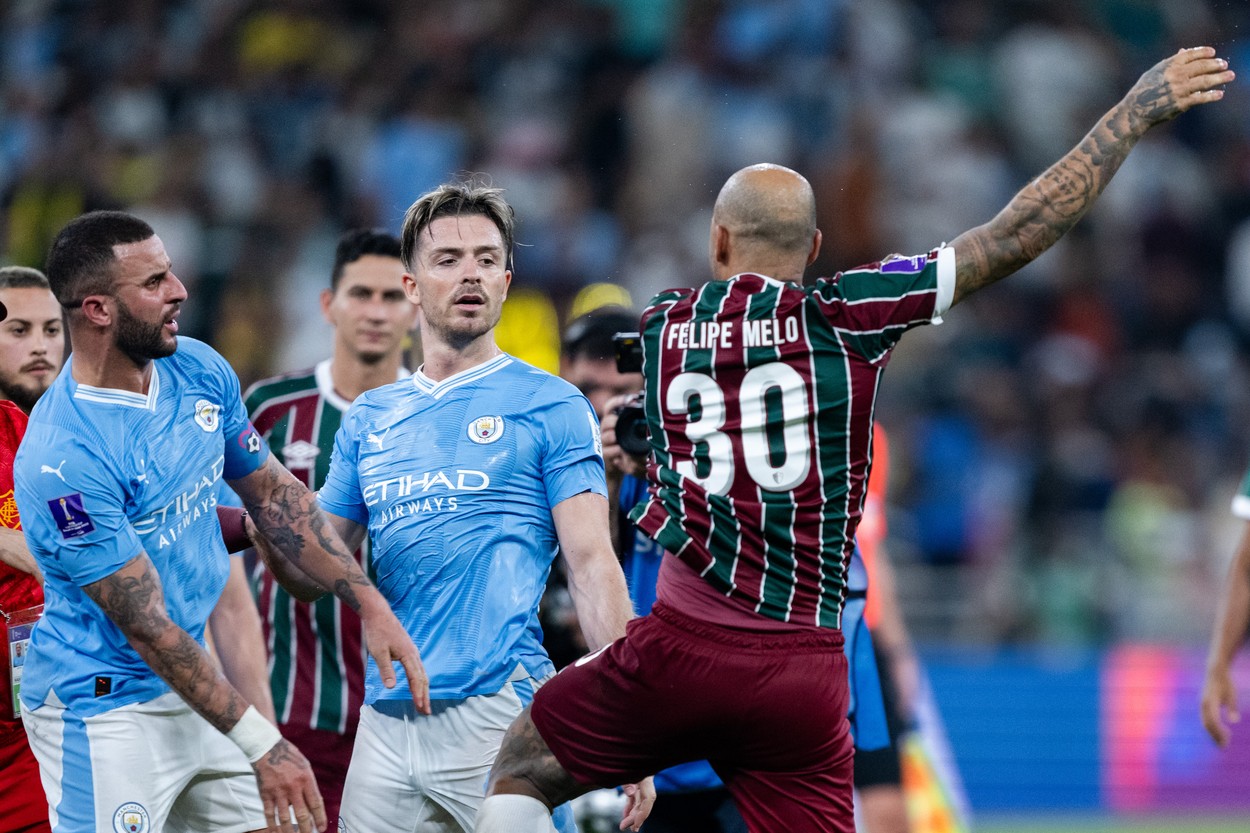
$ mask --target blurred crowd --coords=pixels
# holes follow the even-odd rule
[[[483,172],[505,190],[520,216],[514,287],[525,317],[500,333],[509,350],[543,361],[578,292],[593,282],[620,284],[639,307],[655,290],[703,281],[710,201],[728,172],[760,160],[800,169],[815,185],[825,246],[814,272],[827,274],[895,252],[920,253],[990,218],[1020,186],[1067,150],[1148,66],[1182,46],[1209,43],[1250,79],[1250,6],[1237,0],[429,0],[420,4],[371,0],[6,0],[0,13],[0,251],[5,262],[40,266],[52,233],[88,208],[126,207],[153,223],[190,291],[182,332],[211,341],[231,360],[244,382],[323,359],[329,339],[316,303],[338,233],[347,226],[399,227],[405,208],[418,194],[460,172]],[[1201,641],[1237,530],[1226,508],[1250,455],[1250,87],[1239,81],[1223,101],[1147,138],[1078,230],[1022,274],[964,304],[943,324],[905,338],[887,373],[878,415],[896,441],[890,541],[918,638],[1087,642],[1120,638]]]

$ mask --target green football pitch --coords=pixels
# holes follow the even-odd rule
[[[1110,818],[1105,816],[1085,817],[999,817],[995,816],[977,817],[973,833],[1246,833],[1250,828],[1250,813],[1242,817],[1192,817],[1180,815],[1165,818],[1133,819]]]

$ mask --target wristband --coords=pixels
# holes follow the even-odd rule
[[[219,506],[215,510],[220,524],[222,537],[228,553],[238,552],[252,546],[251,542],[246,533],[244,518],[247,513],[243,508]]]
[[[283,739],[278,729],[271,723],[253,706],[249,707],[231,730],[225,735],[242,750],[250,763],[255,763]]]

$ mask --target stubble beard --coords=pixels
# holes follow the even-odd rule
[[[117,348],[137,365],[143,365],[152,360],[173,355],[177,349],[177,337],[173,337],[171,343],[163,340],[164,320],[154,325],[143,321],[130,313],[125,304],[118,300],[118,318],[115,342]]]

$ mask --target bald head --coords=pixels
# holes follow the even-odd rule
[[[740,170],[731,176],[720,191],[713,210],[710,244],[710,254],[714,275],[721,280],[743,272],[749,272],[801,283],[806,267],[814,261],[819,251],[821,236],[816,226],[815,198],[811,187],[805,178],[793,170],[775,164],[758,164]]]
[[[811,186],[805,178],[793,170],[773,164],[758,164],[740,170],[731,176],[721,190],[714,207],[713,222],[721,225],[747,246],[760,245],[782,252],[794,252],[806,255],[816,231],[815,199]]]

